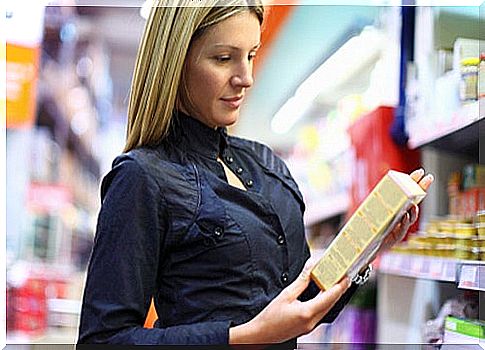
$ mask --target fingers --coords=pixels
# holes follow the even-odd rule
[[[392,244],[396,243],[402,240],[407,232],[407,231],[411,224],[411,215],[407,212],[406,212],[403,217],[400,223],[397,224],[394,230],[393,235],[394,241]]]
[[[307,305],[312,311],[319,319],[325,315],[342,296],[350,286],[351,283],[349,277],[344,277],[341,281],[329,289],[325,291],[320,292],[316,297],[306,302]]]
[[[310,280],[310,275],[313,268],[319,260],[317,257],[312,256],[307,260],[303,269],[297,279],[293,282],[285,289],[287,293],[290,298],[295,299],[308,287]]]
[[[416,222],[419,215],[419,207],[417,205],[413,205],[409,211],[408,211],[410,214],[410,225],[414,224]]]
[[[423,168],[419,168],[419,169],[413,171],[410,175],[411,178],[418,183],[423,177],[425,173],[424,169]]]
[[[419,184],[422,188],[424,191],[428,191],[427,190],[430,186],[434,180],[434,176],[431,174],[427,174],[427,175],[423,177],[419,183]]]
[[[425,170],[421,168],[414,171],[410,174],[411,178],[419,184],[424,191],[426,191],[434,180],[434,175],[430,174],[425,175]]]

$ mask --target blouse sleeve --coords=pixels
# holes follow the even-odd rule
[[[163,328],[145,329],[143,325],[149,308],[151,298],[156,292],[159,281],[159,266],[164,253],[164,241],[167,225],[167,207],[158,185],[154,179],[146,174],[136,161],[128,158],[115,166],[104,179],[101,190],[102,206],[99,214],[94,245],[89,265],[83,299],[79,331],[78,344],[96,343],[157,345],[158,344],[228,344],[230,322],[207,322]]]

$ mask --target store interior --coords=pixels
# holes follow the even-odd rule
[[[267,144],[285,160],[305,199],[305,230],[312,254],[321,254],[378,181],[390,169],[407,172],[422,166],[436,178],[420,208],[420,217],[402,243],[375,259],[372,277],[358,292],[333,324],[324,324],[299,339],[299,344],[319,344],[326,349],[374,348],[375,344],[452,344],[485,345],[485,279],[479,275],[485,273],[485,167],[484,163],[485,67],[485,30],[480,20],[484,14],[485,5],[458,3],[451,6],[437,6],[428,1],[415,1],[415,6],[397,6],[386,1],[373,1],[372,6],[353,1],[348,4],[308,4],[297,1],[285,4],[268,0],[261,49],[254,63],[254,83],[242,107],[239,121],[228,132]],[[6,100],[6,310],[7,344],[75,344],[83,287],[100,205],[100,182],[123,147],[130,82],[145,18],[144,0],[92,1],[80,0],[34,1],[28,6],[8,0],[6,7]]]

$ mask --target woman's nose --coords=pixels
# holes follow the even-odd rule
[[[231,81],[232,84],[237,87],[241,87],[248,88],[252,86],[253,84],[252,68],[252,64],[249,62],[250,63],[241,64],[241,65],[236,73],[232,76]]]

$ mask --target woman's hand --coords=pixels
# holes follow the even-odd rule
[[[255,318],[244,324],[229,329],[229,344],[258,344],[279,343],[310,332],[340,298],[349,287],[350,283],[347,277],[331,288],[324,292],[322,291],[314,298],[303,303],[297,299],[300,295],[307,287],[310,281],[310,273],[315,264],[318,262],[318,258],[310,258],[306,263],[301,273],[295,281],[287,287],[260,312]]]
[[[406,212],[401,221],[397,223],[388,236],[385,238],[383,243],[377,254],[381,252],[389,249],[395,244],[403,239],[407,232],[410,226],[415,223],[417,219],[419,214],[419,210],[418,206],[414,205],[410,210]],[[411,178],[419,184],[424,191],[428,191],[427,190],[434,180],[433,175],[429,174],[425,175],[423,169],[419,169],[414,171],[410,174]]]

